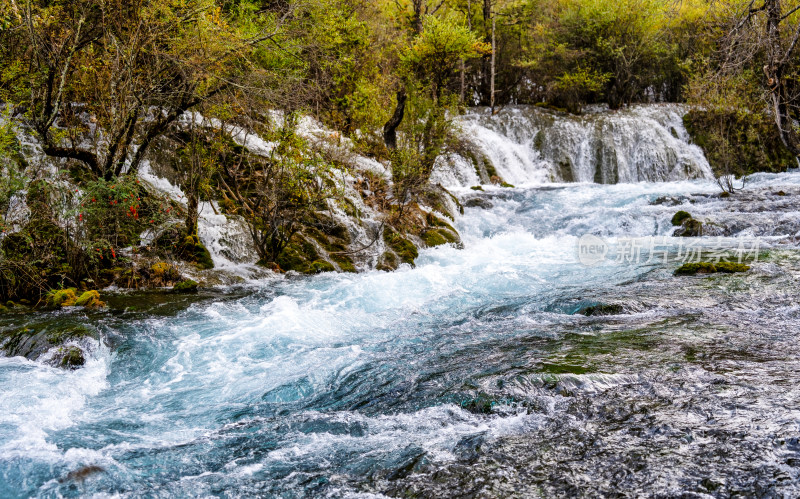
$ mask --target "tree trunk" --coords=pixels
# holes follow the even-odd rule
[[[396,130],[402,122],[404,115],[407,96],[403,88],[396,93],[397,103],[393,116],[386,123],[383,130],[386,147],[390,150],[395,150],[397,147]]]
[[[187,192],[187,201],[186,230],[188,236],[197,236],[198,232],[199,206],[198,197],[192,192]]]
[[[491,41],[492,45],[491,64],[490,102],[491,108],[491,114],[494,115],[495,107],[495,85],[496,63],[496,19],[493,12],[491,13],[492,19]]]
[[[466,67],[464,58],[462,58],[460,62],[460,102],[463,104],[465,101],[466,84],[465,77]],[[467,9],[467,20],[468,28],[470,32],[472,31],[471,18],[471,0],[468,0]]]

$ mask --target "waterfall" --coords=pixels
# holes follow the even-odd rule
[[[692,143],[682,121],[687,107],[675,104],[635,105],[617,112],[595,106],[579,117],[532,106],[514,106],[503,108],[492,117],[486,108],[474,108],[460,119],[461,131],[468,152],[450,155],[440,162],[436,180],[447,186],[462,187],[490,182],[494,175],[514,185],[537,184],[551,182],[590,182],[607,184],[641,182],[659,182],[712,177],[711,169],[701,149]]]

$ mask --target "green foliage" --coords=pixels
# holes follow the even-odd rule
[[[796,159],[782,142],[772,119],[760,111],[752,112],[742,108],[728,108],[692,110],[684,116],[684,123],[693,140],[704,152],[717,176],[733,175],[738,178],[757,172],[779,172],[796,167]]]
[[[474,34],[454,14],[444,17],[426,16],[423,21],[423,30],[414,40],[402,57],[402,61],[419,81],[432,86],[432,92],[436,99],[442,94],[443,87],[452,74],[460,60],[476,56],[491,49],[484,44],[480,43]]]
[[[530,24],[527,31],[518,35],[521,41],[517,66],[536,84],[517,98],[532,101],[541,100],[578,112],[584,103],[606,102],[614,109],[629,103],[648,99],[650,95],[667,100],[679,100],[687,81],[689,68],[686,62],[693,53],[708,50],[699,40],[698,25],[708,5],[696,0],[676,3],[660,0],[622,0],[614,3],[601,0],[528,0],[520,4],[511,2],[503,14]]]
[[[398,148],[392,152],[392,175],[396,198],[403,204],[413,199],[428,182],[433,172],[437,159],[458,141],[457,128],[453,118],[458,109],[457,97],[453,95],[445,95],[437,99],[427,96],[421,89],[412,87],[406,107],[406,117],[400,129],[401,133]]]

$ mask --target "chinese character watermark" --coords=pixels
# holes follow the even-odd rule
[[[598,236],[588,234],[581,237],[578,242],[578,261],[585,266],[597,266],[609,260],[617,264],[694,263],[705,261],[717,263],[722,261],[731,262],[757,262],[760,254],[761,242],[758,238],[747,239],[743,238],[674,238],[663,236],[637,237],[628,237],[606,240]]]

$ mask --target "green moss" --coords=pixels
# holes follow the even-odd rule
[[[501,181],[501,186],[505,188],[514,188],[515,186],[511,184],[504,181],[502,183]]]
[[[671,222],[673,226],[681,226],[686,219],[692,218],[691,214],[685,211],[679,211],[672,217]]]
[[[60,345],[70,340],[96,336],[90,330],[83,326],[68,326],[59,327],[54,330],[47,333],[46,338],[49,343],[53,345]]]
[[[197,292],[199,284],[195,280],[187,279],[178,283],[173,286],[172,291],[178,293],[192,293]]]
[[[330,263],[324,260],[317,260],[312,262],[310,267],[313,273],[332,272],[336,270],[334,266]]]
[[[586,374],[594,371],[593,370],[583,365],[572,363],[551,363],[545,362],[541,364],[541,372],[549,374]]]
[[[691,218],[687,218],[683,223],[680,228],[675,230],[674,236],[681,237],[698,237],[702,236],[703,232],[703,223],[697,220]]]
[[[198,268],[202,270],[210,269],[214,268],[213,260],[209,252],[196,235],[192,235],[190,236],[186,236],[182,242],[179,253],[182,259],[194,264]]]
[[[750,267],[743,264],[732,262],[719,262],[717,263],[703,262],[702,262],[684,264],[675,271],[675,275],[693,275],[700,274],[723,273],[735,273],[748,271]]]
[[[312,243],[308,241],[301,235],[297,235],[293,240],[280,254],[276,262],[283,271],[294,271],[306,274],[313,274],[323,272],[335,271],[336,269],[332,264],[321,257]],[[345,267],[351,267],[355,270],[348,258],[340,258]],[[349,260],[350,266],[346,265]]]
[[[59,364],[60,367],[70,369],[75,369],[84,365],[85,363],[83,352],[79,347],[68,347],[62,354]]]
[[[482,186],[478,185],[479,186],[472,186],[471,189],[475,191],[482,191],[484,190]]]
[[[75,302],[75,306],[82,306],[88,308],[101,308],[105,307],[105,303],[101,301],[100,296],[98,291],[94,290],[90,290],[83,293]]]
[[[342,272],[354,273],[358,272],[351,258],[345,255],[331,254],[330,258],[338,265]]]
[[[393,251],[387,251],[382,254],[376,269],[383,271],[391,271],[397,269],[398,265],[397,257]]]
[[[715,265],[717,272],[726,273],[733,273],[744,272],[749,271],[750,267],[744,264],[732,262],[720,262]]]
[[[543,130],[538,130],[534,138],[533,144],[535,149],[538,151],[542,151],[542,150],[544,146],[545,136]]]
[[[434,247],[442,245],[447,244],[447,240],[442,236],[438,230],[432,229],[433,230],[428,230],[422,233],[421,236],[423,240],[428,247]]]
[[[714,264],[709,262],[698,262],[696,263],[688,263],[683,265],[677,269],[674,273],[676,275],[688,275],[705,274],[709,274],[717,272],[717,270]]]
[[[498,173],[496,169],[491,161],[488,157],[484,156],[483,158],[484,162],[484,167],[486,171],[486,172],[490,179],[493,177],[499,177]]]
[[[389,229],[384,231],[384,241],[395,253],[403,263],[407,263],[413,266],[415,260],[418,256],[418,250],[414,244],[411,241],[397,233]]]
[[[53,308],[74,306],[77,299],[75,288],[66,288],[68,289],[52,290],[47,294],[46,299],[47,306]]]
[[[432,213],[428,213],[426,216],[426,221],[429,226],[436,227],[444,227],[449,229],[454,230],[450,224],[438,217]]]

